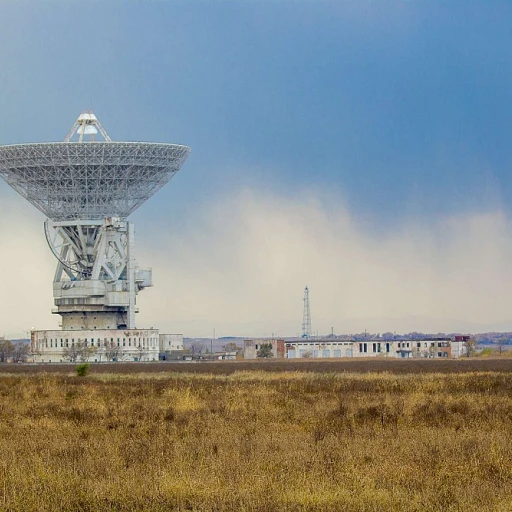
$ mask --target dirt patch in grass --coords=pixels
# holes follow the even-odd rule
[[[308,360],[280,360],[266,361],[254,360],[174,363],[168,362],[142,363],[91,363],[91,374],[112,373],[120,374],[133,373],[158,373],[162,372],[171,373],[179,372],[190,373],[201,373],[219,375],[229,375],[237,372],[255,370],[269,372],[316,372],[339,373],[365,373],[386,372],[394,374],[421,373],[462,373],[483,371],[504,372],[508,373],[512,372],[512,358],[492,359],[467,358],[454,360],[422,359],[401,360],[395,359],[373,358],[375,359],[325,360],[312,361]],[[0,373],[73,373],[75,365],[62,363],[58,364],[48,364],[0,364]]]

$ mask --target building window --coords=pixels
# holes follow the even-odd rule
[[[367,353],[367,343],[364,343],[364,353]]]
[[[363,352],[363,344],[361,343],[359,343],[359,351],[360,353]]]
[[[389,353],[390,351],[390,344],[388,343],[386,343],[386,352]]]

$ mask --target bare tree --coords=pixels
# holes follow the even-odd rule
[[[237,344],[233,342],[230,342],[228,343],[222,347],[224,352],[236,352],[237,354],[242,351],[242,348],[237,345]]]
[[[72,343],[72,344],[67,347],[66,346],[63,350],[63,358],[68,361],[72,363],[76,363],[78,359],[80,354],[80,350],[77,344]]]
[[[12,357],[14,349],[14,345],[13,344],[10,340],[6,340],[2,338],[0,340],[0,362],[2,363],[6,363]]]
[[[30,346],[26,343],[22,341],[19,341],[13,344],[12,359],[14,363],[21,363],[26,362],[30,353]]]
[[[147,348],[139,343],[136,349],[139,361],[143,361],[146,357],[147,359]]]
[[[477,343],[475,339],[476,338],[471,338],[466,341],[465,340],[466,357],[471,357],[475,355],[476,353]]]
[[[199,343],[192,343],[194,344],[190,345],[190,349],[193,356],[196,355],[201,355],[203,352],[205,348],[203,344]]]
[[[501,335],[496,339],[496,343],[498,348],[498,351],[500,355],[501,356],[505,346],[509,340],[509,338],[505,335]]]
[[[91,356],[95,354],[99,348],[99,346],[97,350],[94,346],[88,346],[86,342],[82,339],[78,339],[75,343],[71,343],[71,345],[64,348],[63,353],[63,358],[70,362],[74,363],[78,361],[83,362],[87,362]]]
[[[117,343],[111,340],[111,341],[105,343],[104,351],[105,357],[107,361],[117,361],[122,360],[124,355],[122,347],[118,346]]]

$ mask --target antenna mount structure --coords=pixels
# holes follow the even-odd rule
[[[303,314],[302,331],[302,337],[307,338],[311,337],[312,330],[311,327],[311,314],[310,309],[309,290],[307,285],[304,290],[304,296],[303,300],[304,304]]]
[[[53,353],[54,361],[61,358],[70,338],[72,343],[81,337],[90,343],[93,338],[97,350],[100,336],[105,347],[106,340],[119,346],[122,331],[128,331],[128,346],[135,350],[135,332],[136,295],[145,288],[152,286],[152,271],[137,267],[134,251],[134,225],[127,217],[168,183],[181,168],[191,149],[180,144],[112,141],[96,116],[91,111],[80,114],[63,142],[17,144],[0,146],[0,177],[23,197],[47,217],[44,227],[48,245],[58,261],[53,283],[55,308],[51,311],[61,316],[62,334],[53,334],[48,345],[44,342],[44,351]],[[148,339],[139,333],[137,342],[147,347]],[[95,140],[97,133],[102,137]],[[57,335],[60,341],[57,347]]]

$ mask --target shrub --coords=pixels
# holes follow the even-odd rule
[[[90,368],[89,363],[84,363],[77,365],[75,368],[76,374],[81,377],[85,377],[88,373]]]
[[[260,348],[257,352],[257,357],[260,358],[273,358],[272,345],[273,344],[269,343],[267,344],[262,344]]]

